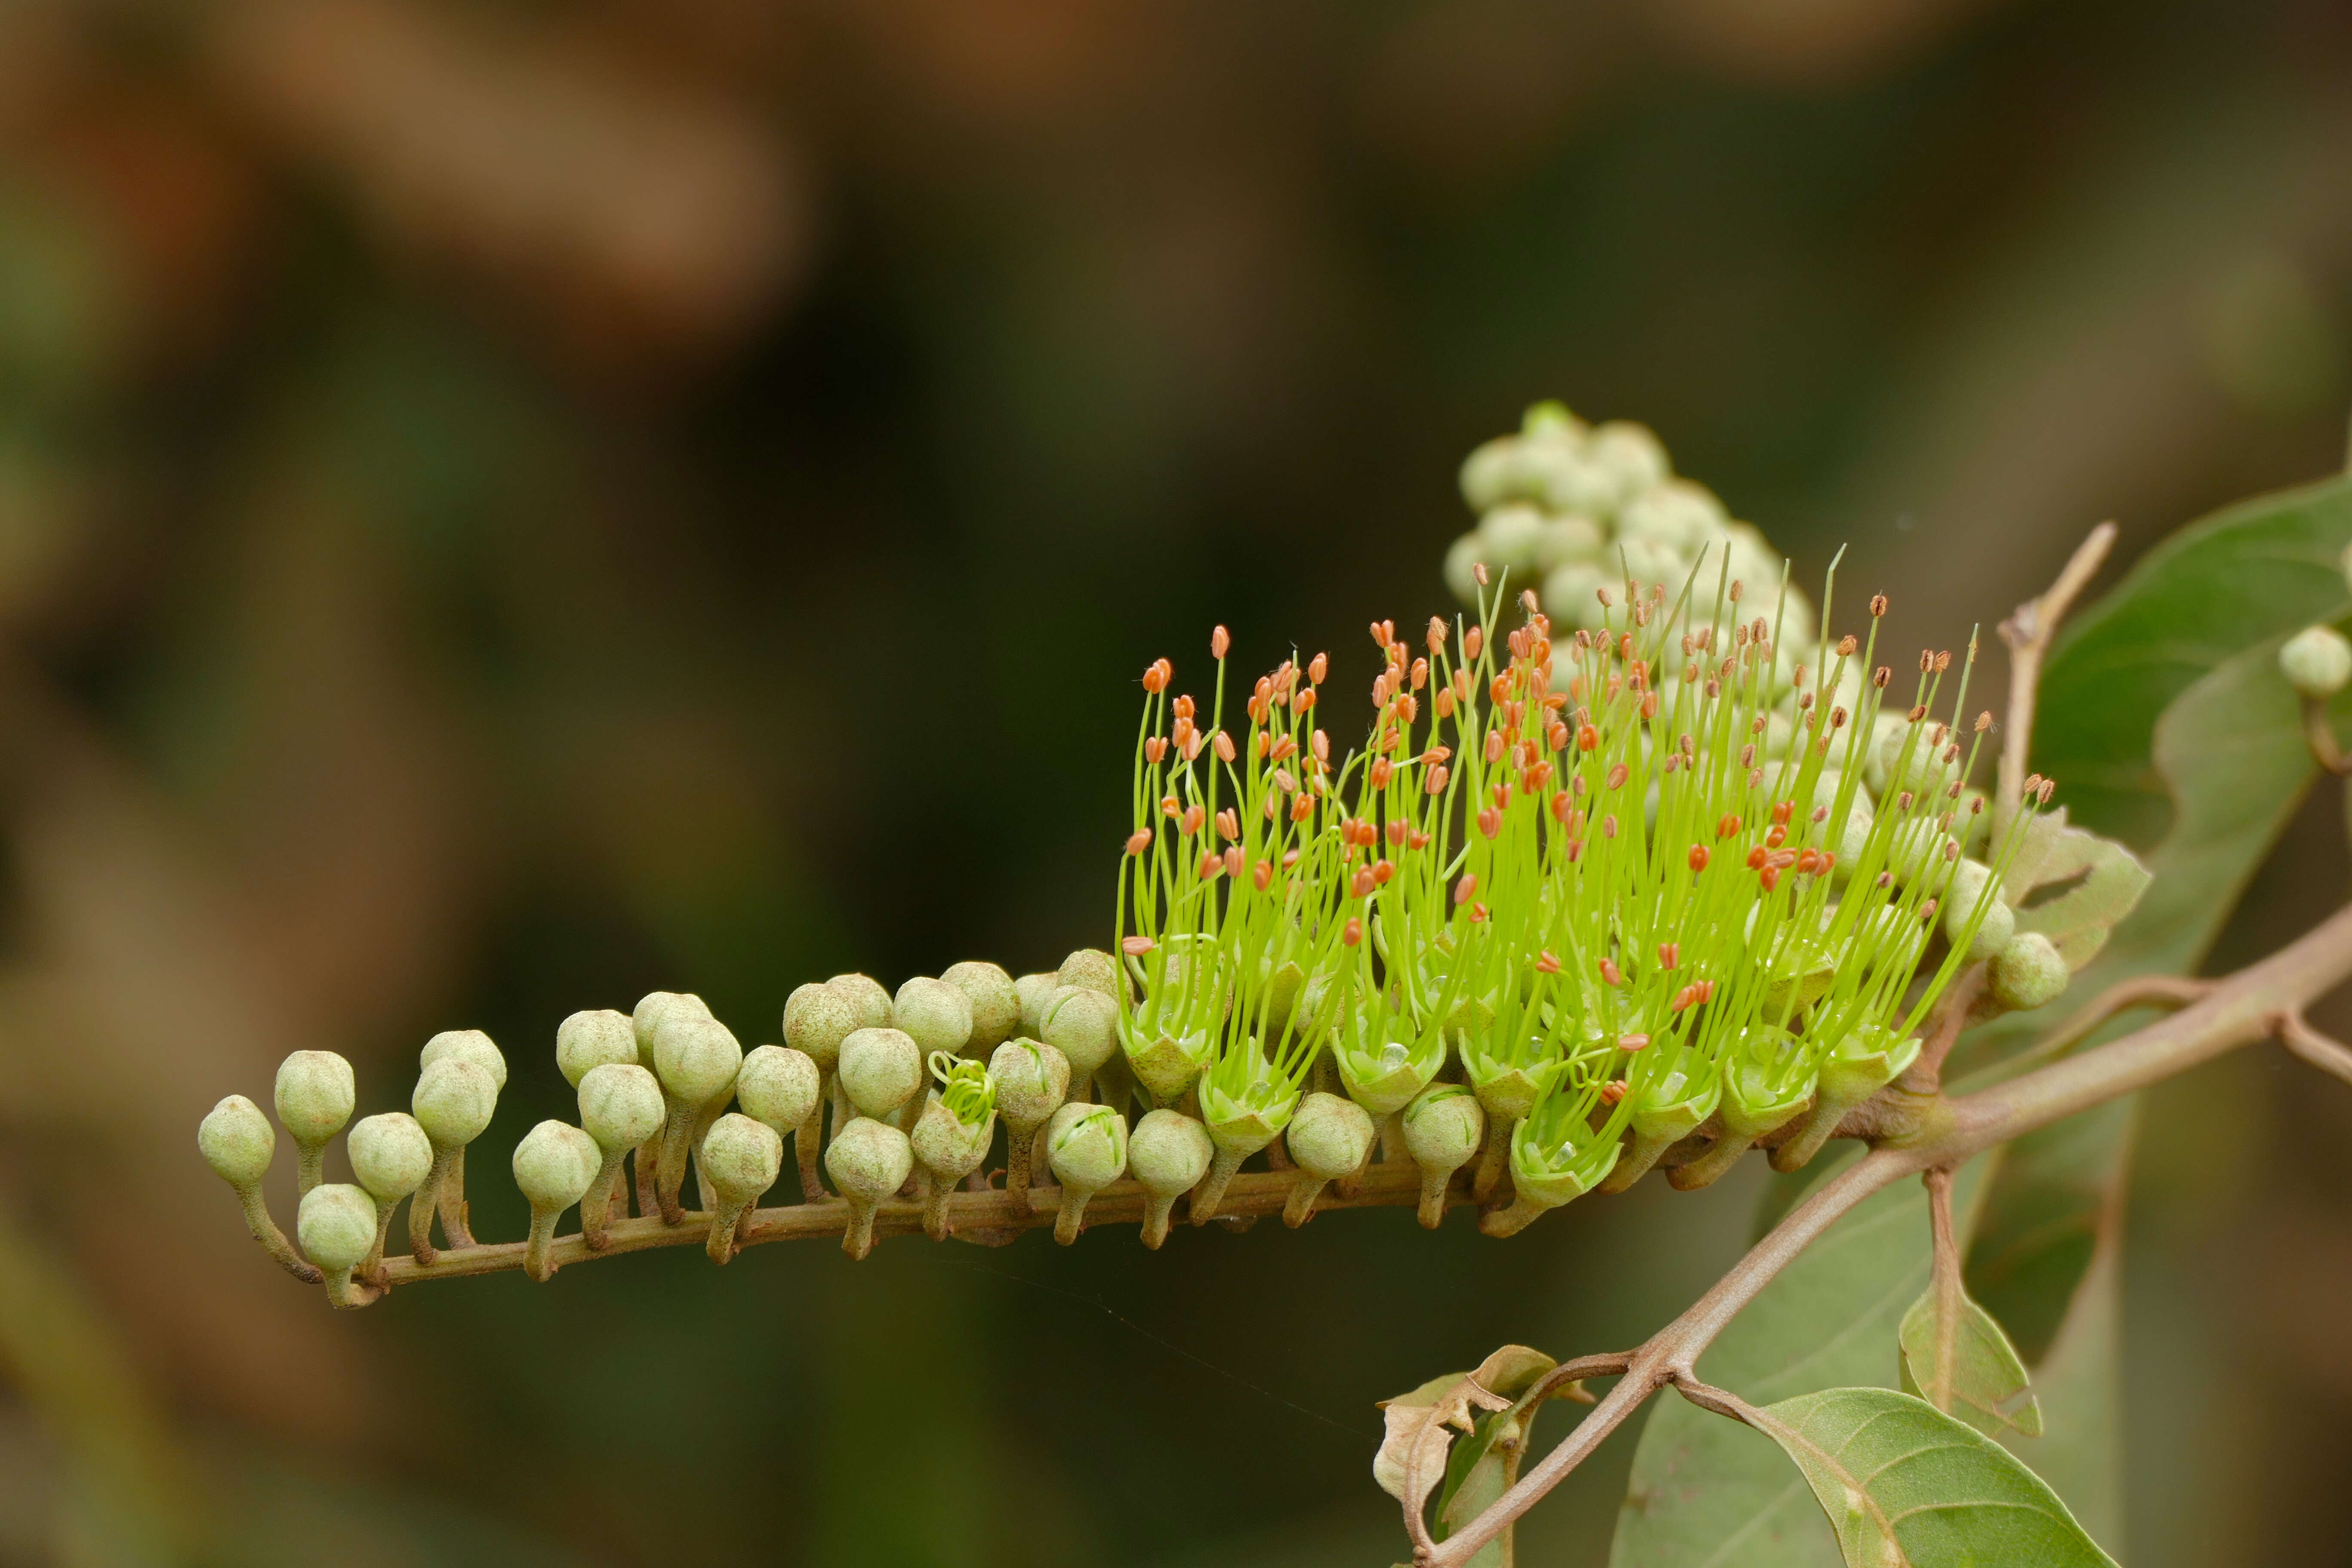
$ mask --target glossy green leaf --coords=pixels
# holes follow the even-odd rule
[[[1758,1404],[1833,1387],[1874,1384],[1892,1389],[1899,1375],[1896,1331],[1904,1311],[1928,1282],[1930,1259],[1927,1203],[1921,1184],[1908,1181],[1865,1199],[1782,1271],[1708,1350],[1700,1364],[1701,1375]],[[1732,1423],[1674,1398],[1658,1401],[1646,1419],[1612,1549],[1612,1568],[1679,1568],[1738,1563],[1744,1568],[1819,1568],[1835,1551],[1832,1534],[1801,1478],[1791,1475],[1782,1458]],[[1964,1242],[1971,1230],[1987,1161],[1964,1165],[1955,1182],[1954,1217]],[[1846,1162],[1824,1160],[1816,1164],[1832,1170]]]
[[[1997,1564],[2033,1564],[2035,1568],[2112,1568],[2113,1562],[2085,1533],[2053,1491],[2008,1451],[1965,1424],[1911,1395],[1881,1388],[1837,1388],[1782,1400],[1757,1413],[1762,1428],[1796,1464],[1836,1532],[1838,1548],[1849,1568],[1990,1568]]]
[[[1902,1388],[1994,1438],[2014,1431],[2025,1436],[2040,1436],[2043,1418],[2025,1367],[1997,1319],[1963,1291],[1958,1296],[1953,1322],[1948,1326],[1939,1309],[1938,1293],[1932,1282],[1906,1314],[1897,1334],[1902,1355]]]

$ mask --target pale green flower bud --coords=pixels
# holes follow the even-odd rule
[[[450,1056],[475,1062],[489,1075],[496,1089],[502,1093],[508,1079],[508,1068],[502,1055],[488,1035],[480,1030],[443,1031],[431,1037],[420,1053],[419,1068],[429,1067],[436,1061]]]
[[[898,1027],[860,1027],[843,1043],[837,1072],[843,1091],[861,1115],[879,1121],[898,1112],[922,1085],[922,1052],[913,1038]]]
[[[850,973],[833,977],[826,984],[837,990],[855,1010],[857,1027],[886,1027],[891,1026],[892,994],[878,982],[861,973]]]
[[[2067,988],[2071,977],[2064,960],[2050,939],[2041,932],[2030,931],[2015,935],[1992,961],[1990,974],[1991,993],[2003,1006],[2016,1012],[2036,1008],[2054,999]]]
[[[1520,437],[1504,435],[1484,443],[1471,452],[1460,469],[1459,483],[1464,499],[1474,511],[1483,512],[1521,493]]]
[[[899,1191],[914,1170],[914,1158],[908,1136],[885,1122],[863,1116],[853,1119],[836,1131],[825,1152],[825,1168],[851,1210],[851,1221],[844,1236],[844,1250],[854,1259],[862,1259],[871,1251],[877,1205]]]
[[[1604,538],[1600,525],[1588,516],[1570,515],[1546,518],[1538,530],[1533,551],[1533,563],[1536,573],[1548,580],[1549,574],[1570,563],[1604,562]]]
[[[1612,565],[1606,567],[1598,561],[1566,563],[1545,575],[1539,597],[1548,616],[1561,626],[1594,630],[1605,626],[1608,611],[1599,601],[1598,592],[1617,585],[1612,598],[1622,598],[1622,581]]]
[[[2332,626],[2315,624],[2292,637],[2280,649],[2279,667],[2289,684],[2304,698],[2323,701],[2343,689],[2352,679],[2352,643]]]
[[[667,1114],[667,1101],[659,1082],[652,1073],[633,1063],[600,1065],[582,1079],[578,1094],[581,1125],[604,1153],[625,1153],[648,1141],[659,1131]]]
[[[995,1089],[995,1107],[1007,1127],[1006,1193],[1017,1204],[1024,1200],[1032,1180],[1034,1147],[1040,1131],[1066,1100],[1072,1071],[1068,1060],[1054,1047],[1028,1038],[1017,1038],[999,1047],[992,1057],[988,1072]]]
[[[514,1179],[531,1206],[532,1215],[524,1270],[532,1279],[544,1282],[556,1270],[551,1253],[554,1226],[563,1211],[583,1200],[600,1173],[603,1155],[594,1140],[583,1130],[551,1120],[540,1121],[517,1146],[510,1160]]]
[[[1570,443],[1530,443],[1520,459],[1531,496],[1551,510],[1604,516],[1613,512],[1622,497],[1619,479],[1605,468],[1590,460],[1585,453]]]
[[[1893,873],[1896,883],[1907,885],[1925,879],[1931,890],[1958,857],[1958,842],[1938,828],[1933,817],[1919,817],[1897,826],[1888,848],[1885,868]]]
[[[1424,1227],[1436,1228],[1443,1219],[1447,1188],[1454,1173],[1478,1154],[1486,1141],[1486,1114],[1472,1089],[1458,1084],[1436,1084],[1425,1090],[1401,1113],[1407,1152],[1422,1170],[1422,1188],[1417,1217]]]
[[[770,1045],[758,1047],[745,1057],[736,1082],[736,1097],[744,1113],[773,1129],[781,1137],[801,1130],[820,1104],[820,1075],[814,1062],[799,1050]]]
[[[1323,1187],[1329,1182],[1354,1173],[1368,1161],[1376,1130],[1367,1110],[1350,1100],[1320,1090],[1306,1096],[1294,1113],[1286,1135],[1286,1146],[1304,1176],[1294,1183],[1285,1207],[1285,1224],[1296,1229],[1310,1217]]]
[[[636,1004],[632,1016],[632,1028],[637,1046],[637,1063],[651,1069],[654,1066],[656,1037],[663,1023],[674,1014],[710,1017],[709,1009],[698,995],[658,991],[649,993]]]
[[[320,1184],[303,1197],[298,1215],[298,1235],[303,1249],[320,1270],[331,1303],[341,1310],[366,1305],[374,1295],[353,1292],[350,1274],[367,1256],[376,1236],[376,1203],[362,1187],[342,1184]]]
[[[1168,1234],[1174,1200],[1200,1184],[1213,1160],[1216,1148],[1205,1127],[1197,1120],[1172,1110],[1161,1109],[1146,1113],[1130,1132],[1128,1163],[1129,1173],[1150,1195],[1140,1237],[1147,1247],[1157,1250]]]
[[[641,1151],[662,1131],[667,1118],[667,1102],[657,1078],[644,1067],[629,1062],[604,1064],[592,1068],[580,1081],[578,1098],[582,1127],[601,1150],[600,1173],[582,1201],[583,1234],[588,1247],[598,1252],[609,1246],[608,1226],[624,1161],[634,1148]],[[642,1151],[638,1156],[642,1169],[650,1157]],[[622,1196],[622,1211],[625,1215],[625,1196]]]
[[[353,1125],[347,1142],[347,1151],[356,1178],[387,1215],[398,1201],[415,1192],[429,1175],[433,1160],[431,1142],[415,1117],[394,1110],[373,1115]]]
[[[232,1094],[221,1100],[199,1124],[199,1149],[206,1162],[223,1180],[239,1190],[262,1182],[273,1157],[276,1133],[267,1116],[247,1097]]]
[[[580,1201],[586,1192],[602,1159],[594,1140],[582,1129],[551,1119],[538,1123],[518,1144],[510,1160],[517,1185],[534,1207],[558,1214]]]
[[[1475,530],[1458,536],[1448,548],[1443,565],[1443,578],[1449,591],[1458,603],[1467,607],[1475,607],[1481,591],[1475,575],[1486,549],[1483,538]]]
[[[1966,855],[1981,853],[1989,841],[1991,815],[1990,798],[1984,791],[1972,785],[1964,785],[1959,795],[1950,802],[1953,814],[1953,831]]]
[[[1486,512],[1476,530],[1482,542],[1482,558],[1492,570],[1507,568],[1523,578],[1535,566],[1537,545],[1545,515],[1540,510],[1524,503],[1509,503]]]
[[[222,1099],[200,1123],[198,1142],[201,1153],[212,1169],[236,1191],[250,1233],[276,1262],[307,1283],[319,1283],[320,1271],[301,1258],[268,1213],[261,1186],[274,1153],[276,1132],[267,1116],[247,1097],[234,1094]]]
[[[824,1077],[829,1077],[836,1068],[841,1045],[850,1033],[862,1026],[862,1009],[850,994],[828,983],[812,983],[797,986],[787,1000],[781,1023],[785,1044],[807,1056]]]
[[[355,1106],[354,1077],[348,1060],[331,1051],[303,1050],[287,1056],[276,1075],[275,1101],[279,1120],[298,1145],[298,1190],[306,1194],[320,1183],[325,1148],[349,1120]]]
[[[1058,973],[1060,984],[1095,991],[1117,1003],[1123,994],[1131,1000],[1134,994],[1133,983],[1110,954],[1101,950],[1086,949],[1076,951],[1068,955]]]
[[[1065,982],[1046,1001],[1042,1022],[1042,1039],[1065,1056],[1080,1091],[1117,1049],[1118,1005],[1111,996],[1102,991]]]
[[[1046,972],[1024,975],[1013,982],[1020,999],[1021,1016],[1018,1036],[1035,1040],[1042,1026],[1042,1009],[1046,999],[1061,984],[1057,973]]]
[[[1941,727],[1924,718],[1916,727],[1901,715],[1882,714],[1878,717],[1872,754],[1865,767],[1865,778],[1882,801],[1907,790],[1918,797],[1936,796],[1938,808],[1947,803],[1940,796],[1959,776],[1959,762],[1968,755],[1956,732],[1943,730],[1940,742],[1936,738]],[[1956,744],[1960,749],[1958,759],[1948,756]],[[1906,744],[1910,750],[1907,761],[1903,758]]]
[[[662,1084],[668,1108],[656,1184],[656,1200],[666,1224],[682,1224],[684,1212],[680,1199],[687,1165],[698,1142],[701,1130],[723,1110],[744,1056],[734,1035],[713,1018],[674,1008],[659,1021],[654,1039],[655,1070]]]
[[[593,1068],[608,1064],[634,1064],[639,1061],[633,1019],[613,1009],[574,1012],[558,1026],[556,1053],[559,1068],[568,1083],[576,1089]]]
[[[1989,883],[1994,881],[1991,868],[1973,859],[1961,859],[1955,867],[1940,909],[1947,942],[1958,944]],[[1970,961],[1990,959],[2006,948],[2014,931],[2014,913],[1996,886],[1966,952]]]
[[[935,1050],[961,1056],[970,1043],[972,1030],[972,1011],[969,998],[957,987],[936,978],[918,977],[903,983],[893,1002],[893,1026],[914,1040],[925,1058]]]
[[[412,1110],[415,1120],[437,1147],[460,1148],[478,1139],[488,1125],[497,1105],[498,1087],[479,1064],[460,1058],[436,1061],[425,1068],[412,1095]]]
[[[391,1218],[400,1201],[418,1192],[430,1175],[435,1159],[431,1143],[420,1124],[409,1114],[395,1111],[374,1114],[355,1123],[347,1139],[347,1152],[358,1182],[373,1197],[377,1215],[374,1241],[359,1271],[371,1278],[378,1272]]]
[[[706,1251],[714,1262],[724,1264],[735,1254],[746,1212],[775,1184],[782,1171],[782,1140],[777,1129],[750,1116],[729,1112],[715,1121],[704,1141],[700,1168],[703,1178],[716,1193],[717,1200]]]
[[[1604,563],[1613,567],[1621,581],[1629,574],[1639,584],[1665,584],[1670,595],[1678,592],[1685,579],[1691,574],[1691,562],[1680,552],[1661,542],[1648,537],[1620,535],[1604,555]]]
[[[741,1048],[734,1035],[714,1018],[675,1013],[656,1031],[654,1070],[667,1096],[674,1101],[698,1107],[730,1089],[744,1058]]]
[[[1633,496],[1659,488],[1672,477],[1671,466],[1664,446],[1647,426],[1627,421],[1608,421],[1593,428],[1584,443],[1585,460],[1608,471],[1616,480],[1620,495]]]
[[[412,1097],[412,1112],[434,1146],[435,1168],[410,1205],[410,1250],[421,1265],[431,1266],[437,1255],[429,1241],[430,1226],[437,1205],[449,1242],[455,1247],[472,1244],[461,1191],[454,1183],[464,1149],[486,1130],[495,1110],[499,1088],[484,1067],[461,1056],[445,1056],[424,1068]]]
[[[1062,1191],[1055,1228],[1055,1239],[1064,1246],[1073,1243],[1082,1228],[1085,1205],[1095,1192],[1118,1179],[1127,1167],[1128,1131],[1124,1118],[1108,1105],[1067,1104],[1055,1112],[1048,1126],[1046,1140],[1049,1163]]]
[[[998,965],[981,961],[965,961],[950,966],[940,978],[963,992],[971,1008],[971,1032],[964,1052],[976,1056],[985,1054],[1020,1031],[1022,1024],[1022,998],[1011,975]]]
[[[1693,554],[1721,535],[1731,521],[1719,500],[1707,488],[1687,479],[1673,479],[1632,497],[1621,509],[1618,523],[1623,534],[1652,539],[1685,555]],[[1711,594],[1713,584],[1700,584],[1694,595],[1703,587]]]

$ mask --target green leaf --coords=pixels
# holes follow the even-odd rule
[[[1892,1389],[1899,1377],[1896,1331],[1905,1310],[1927,1282],[1931,1268],[1927,1194],[1917,1183],[1905,1183],[1873,1195],[1840,1220],[1775,1278],[1711,1347],[1701,1363],[1701,1375],[1759,1404],[1837,1386],[1874,1384]],[[1819,1568],[1833,1549],[1832,1536],[1800,1479],[1791,1477],[1779,1457],[1730,1423],[1678,1400],[1661,1400],[1646,1419],[1612,1549],[1613,1568],[1680,1568],[1738,1563],[1743,1568]],[[1964,1242],[1971,1231],[1988,1161],[1964,1165],[1955,1181],[1954,1218]],[[1816,1162],[1815,1183],[1855,1156]]]
[[[2053,1492],[2012,1455],[1965,1424],[1911,1395],[1878,1388],[1837,1388],[1783,1400],[1757,1412],[1761,1428],[1794,1460],[1836,1531],[1839,1549],[1850,1568],[1986,1568],[1997,1564],[2032,1564],[2039,1568],[2113,1568],[2113,1561],[2096,1546]]]
[[[2004,1438],[2066,1501],[2094,1537],[2122,1552],[2121,1460],[2116,1322],[2121,1224],[2137,1110],[2133,1101],[2124,1100],[2029,1134],[2011,1145],[1991,1185],[1967,1258],[1967,1287],[2009,1330],[2033,1372],[2045,1418],[2045,1435],[2029,1443]]]
[[[2124,845],[2068,824],[2063,805],[2032,819],[2004,880],[2010,901],[2021,906],[2015,929],[2046,934],[2065,960],[2070,972],[2079,972],[2099,954],[2115,929],[2130,913],[2148,887],[2151,875]],[[2062,885],[2066,890],[2035,903],[2032,894]]]
[[[2077,824],[2135,845],[2154,845],[2177,817],[2156,743],[2158,720],[2196,684],[2246,650],[2345,613],[2348,605],[2339,557],[2352,537],[2352,482],[2337,477],[2303,489],[2249,500],[2192,524],[2147,553],[2115,590],[2074,618],[2044,669],[2032,756],[2035,769],[2054,779]],[[2282,696],[2287,689],[2272,666],[2268,683]]]
[[[1962,1290],[1957,1300],[1956,1322],[1948,1326],[1938,1308],[1938,1294],[1932,1281],[1905,1316],[1899,1331],[1904,1390],[1951,1414],[1989,1436],[1999,1437],[2011,1431],[2039,1436],[2043,1419],[2023,1363],[1997,1320]]]

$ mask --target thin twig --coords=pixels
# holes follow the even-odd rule
[[[1937,1325],[1936,1360],[1921,1384],[1924,1396],[1937,1409],[1948,1413],[1952,1403],[1954,1371],[1962,1294],[1962,1260],[1950,1212],[1953,1174],[1950,1167],[1935,1167],[1922,1173],[1929,1200],[1932,1244],[1931,1285],[1936,1296]]]
[[[2312,1028],[2299,1008],[2284,1010],[2276,1021],[2278,1038],[2293,1054],[2320,1069],[2352,1084],[2352,1049]]]
[[[1689,1309],[1630,1355],[1624,1376],[1562,1443],[1487,1508],[1433,1549],[1415,1555],[1421,1568],[1463,1568],[1478,1551],[1565,1478],[1647,1398],[1665,1385],[1712,1395],[1696,1379],[1696,1361],[1730,1322],[1803,1249],[1864,1199],[1899,1181],[1937,1167],[1954,1167],[1979,1152],[2171,1077],[2255,1040],[2287,1036],[2305,1005],[2352,976],[2352,909],[2346,909],[2264,960],[2217,983],[2184,1010],[2105,1045],[1961,1099],[1936,1102],[1936,1111],[1906,1146],[1881,1146],[1822,1183]],[[1745,1406],[1726,1395],[1732,1406],[1720,1412],[1746,1420]],[[2294,1037],[2315,1040],[2305,1025]]]
[[[2116,525],[2110,521],[2092,529],[2047,592],[2021,605],[1999,628],[1999,635],[2012,652],[2008,717],[1999,768],[1990,842],[2000,844],[2022,794],[2034,716],[2040,668],[2068,608],[2104,562],[2116,539]]]
[[[2326,771],[2337,776],[2352,775],[2352,757],[2347,757],[2336,741],[2329,717],[2327,700],[2305,695],[2301,700],[2302,723],[2307,745],[2315,760]]]
[[[2142,1007],[2177,1009],[2202,998],[2213,989],[2213,982],[2178,976],[2141,975],[2117,982],[2065,1020],[2057,1029],[2030,1048],[1995,1065],[1990,1070],[2010,1078],[2030,1067],[2064,1054],[2120,1013]]]

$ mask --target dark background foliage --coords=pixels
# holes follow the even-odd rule
[[[435,5],[414,0],[264,0],[234,8],[41,0],[0,11],[0,1563],[286,1562],[326,1551],[357,1563],[1366,1563],[1402,1550],[1369,1468],[1381,1397],[1517,1339],[1565,1355],[1636,1338],[1737,1253],[1755,1187],[1580,1205],[1507,1246],[1378,1213],[1140,1249],[1118,1231],[996,1251],[895,1243],[856,1268],[825,1247],[761,1247],[718,1275],[695,1253],[415,1290],[344,1319],[266,1268],[191,1146],[201,1110],[306,1045],[352,1056],[367,1110],[404,1103],[416,1046],[437,1027],[486,1026],[516,1064],[486,1155],[568,1102],[550,1052],[563,1013],[692,988],[755,1044],[793,984],[854,966],[895,980],[973,955],[1034,969],[1105,933],[1139,669],[1162,652],[1192,680],[1220,620],[1249,665],[1328,646],[1349,691],[1370,670],[1363,624],[1435,610],[1459,458],[1538,395],[1640,421],[1815,577],[1844,543],[1844,583],[1895,595],[1899,636],[1951,647],[2038,588],[2091,521],[2119,518],[2128,555],[2215,503],[2336,468],[2352,386],[2352,25],[2314,0],[2061,5],[1973,0],[1108,6],[1077,0]],[[2127,1269],[2128,1559],[2140,1565],[2350,1561],[2347,1104],[2268,1055],[2169,1088],[2150,1107]],[[2241,962],[2342,893],[2334,801],[2300,819],[2215,962]],[[1525,1562],[1600,1562],[1631,1445],[1534,1516]],[[478,1162],[477,1212],[491,1235],[520,1228],[499,1155]]]

